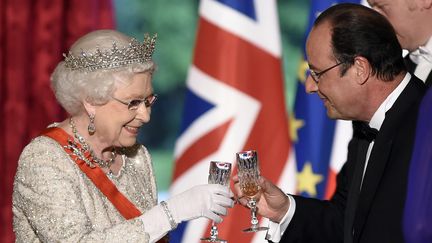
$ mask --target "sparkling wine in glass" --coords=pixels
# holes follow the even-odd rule
[[[269,229],[266,227],[258,227],[258,220],[256,215],[257,209],[257,200],[259,200],[259,194],[261,189],[258,182],[260,174],[257,153],[255,150],[250,150],[236,153],[236,157],[238,169],[238,173],[240,188],[243,194],[247,197],[248,201],[247,205],[251,210],[251,227],[243,230],[243,232],[255,232]]]
[[[209,184],[218,184],[229,187],[229,180],[231,173],[231,163],[226,162],[212,161],[210,163],[208,181]],[[222,239],[218,238],[218,230],[217,225],[213,222],[212,221],[212,226],[210,232],[210,236],[205,238],[201,238],[202,241],[213,242],[227,243],[227,241]]]

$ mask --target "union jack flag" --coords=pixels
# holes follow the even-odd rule
[[[285,105],[281,56],[281,47],[276,0],[257,0],[253,1],[237,0],[201,0],[199,8],[199,20],[194,55],[187,79],[187,91],[181,131],[175,146],[175,167],[170,194],[175,195],[197,184],[207,183],[208,166],[211,160],[232,162],[235,167],[235,152],[253,149],[258,151],[262,175],[274,182],[283,182],[282,188],[287,191],[294,191],[295,168],[290,151],[287,114]],[[229,210],[228,215],[219,226],[219,237],[232,242],[265,242],[264,237],[265,232],[255,234],[243,233],[241,230],[250,226],[250,211],[238,205]],[[180,226],[171,236],[171,242],[200,242],[200,238],[209,234],[209,220],[199,219]]]

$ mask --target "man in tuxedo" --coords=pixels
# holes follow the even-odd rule
[[[262,177],[260,183],[262,190],[258,204],[258,213],[270,219],[270,227],[266,238],[274,242],[334,242],[394,243],[403,242],[402,221],[408,170],[413,144],[418,107],[426,88],[422,81],[407,73],[402,56],[402,50],[393,28],[386,18],[369,8],[354,4],[339,4],[331,7],[322,13],[316,20],[306,42],[306,52],[311,74],[306,79],[306,92],[318,95],[323,101],[329,117],[333,119],[354,120],[354,136],[349,145],[347,161],[338,175],[336,192],[330,200],[320,200],[285,194],[271,182]],[[239,188],[238,178],[234,177],[235,190],[241,204],[246,205],[246,201]]]
[[[402,48],[408,50],[409,52],[405,59],[409,71],[424,81],[429,88],[432,84],[432,74],[430,74],[432,69],[432,0],[367,0],[371,7],[385,16],[393,26],[396,32],[398,39],[401,44]]]

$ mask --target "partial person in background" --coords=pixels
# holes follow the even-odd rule
[[[410,167],[407,194],[404,217],[404,234],[406,243],[432,243],[432,166],[432,144],[430,140],[432,137],[432,89],[429,89],[421,104],[417,125],[417,130],[412,159]]]
[[[227,215],[227,207],[233,207],[232,194],[227,188],[220,185],[199,185],[158,204],[155,178],[151,159],[148,150],[142,145],[137,144],[137,137],[139,128],[150,121],[151,108],[157,98],[152,86],[152,76],[156,66],[151,59],[155,46],[155,37],[146,36],[142,43],[114,30],[98,30],[90,33],[82,37],[73,45],[63,61],[58,64],[52,76],[52,87],[58,101],[71,116],[60,123],[54,123],[26,146],[20,157],[14,183],[13,203],[14,227],[17,242],[156,242],[183,221],[201,217],[205,217],[221,223],[221,215]]]
[[[425,82],[429,88],[432,84],[432,76],[431,72],[432,68],[432,1],[428,0],[367,0],[370,6],[385,16],[390,22],[394,28],[402,48],[408,50],[409,54],[405,59],[408,70],[409,71]]]
[[[262,191],[258,205],[258,213],[270,219],[270,228],[266,238],[274,242],[343,242],[382,243],[387,242],[396,243],[403,242],[402,220],[406,193],[408,170],[413,147],[418,108],[426,88],[423,82],[407,72],[402,55],[402,50],[393,28],[386,18],[369,8],[358,4],[337,4],[327,9],[317,17],[306,42],[306,52],[311,74],[306,79],[306,92],[318,95],[323,101],[329,117],[333,119],[354,120],[354,134],[348,148],[347,160],[337,177],[336,191],[330,200],[321,200],[292,195],[286,195],[272,183],[263,177],[261,181]],[[235,190],[240,202],[247,205],[236,182]]]

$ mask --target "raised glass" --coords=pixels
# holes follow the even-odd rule
[[[243,232],[255,232],[269,229],[266,227],[262,227],[258,226],[258,221],[256,213],[258,209],[256,205],[259,199],[261,189],[258,182],[260,174],[258,158],[256,150],[250,150],[236,153],[236,157],[238,169],[238,173],[240,188],[243,194],[247,197],[248,201],[247,205],[251,210],[251,227],[243,230]]]
[[[226,162],[212,161],[210,163],[208,181],[209,184],[218,184],[229,187],[229,181],[231,173],[231,163]],[[227,240],[225,240],[218,238],[218,230],[217,225],[213,222],[212,221],[212,226],[210,232],[210,236],[205,238],[201,238],[202,241],[227,243]]]

